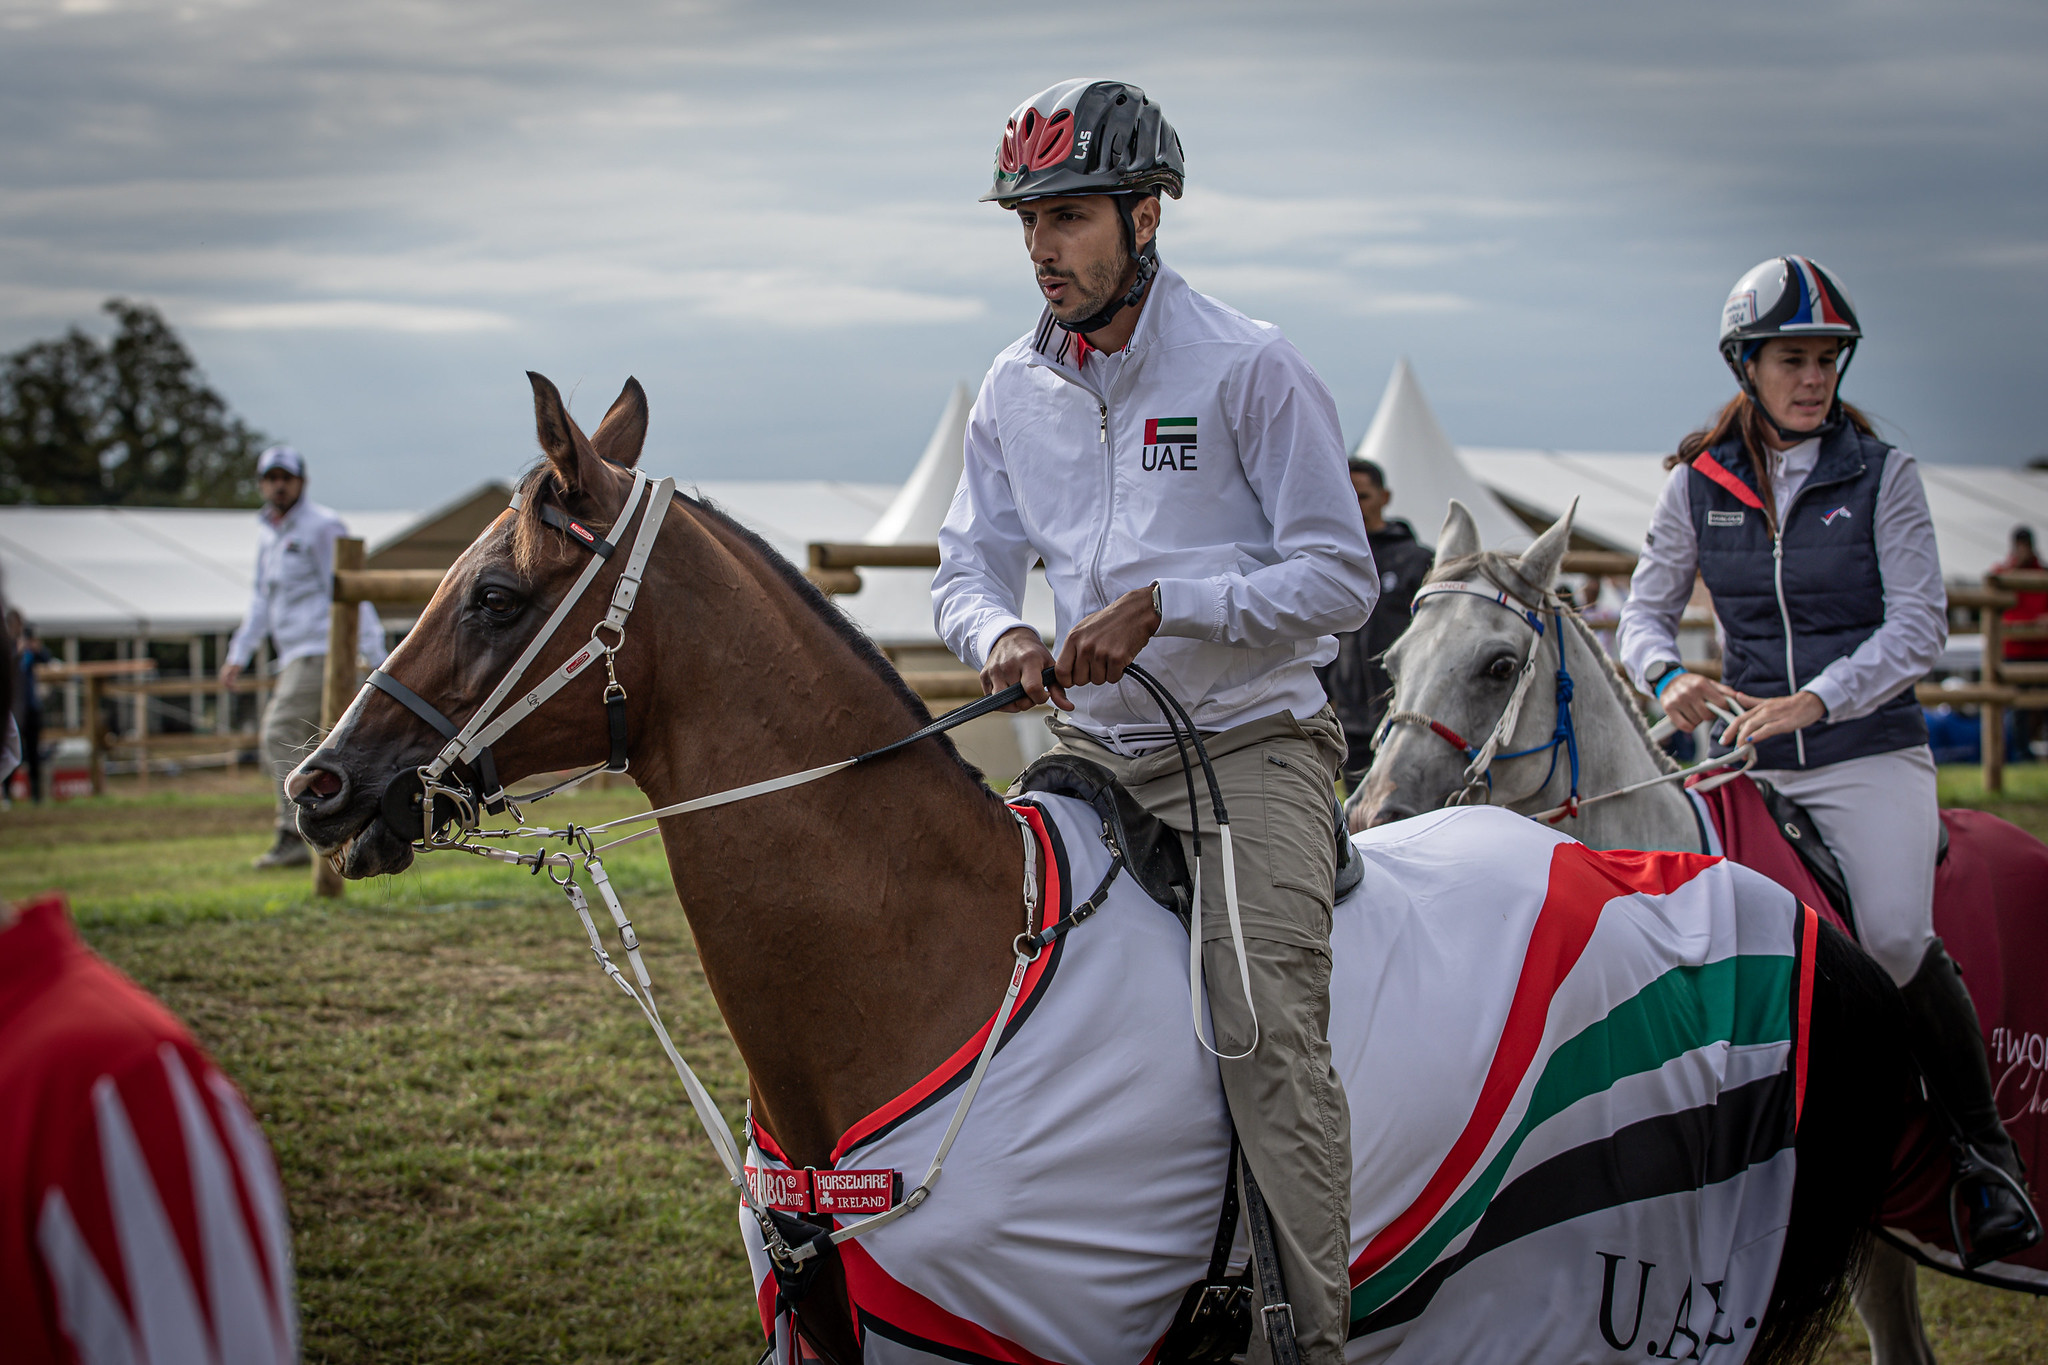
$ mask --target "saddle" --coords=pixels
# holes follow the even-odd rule
[[[1037,760],[1017,779],[1018,792],[1040,791],[1084,801],[1094,809],[1125,858],[1125,870],[1148,896],[1189,924],[1194,884],[1179,834],[1137,802],[1130,792],[1102,765],[1075,755],[1051,752]],[[1344,814],[1332,794],[1332,849],[1335,878],[1334,900],[1343,900],[1364,876],[1364,863],[1351,844]]]

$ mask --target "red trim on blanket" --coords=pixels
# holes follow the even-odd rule
[[[1703,452],[1692,461],[1692,467],[1703,475],[1729,492],[1748,507],[1761,511],[1763,507],[1759,495],[1739,478],[1720,464],[1708,453]]]
[[[972,1355],[959,1357],[1027,1365],[1055,1365],[1028,1349],[948,1311],[891,1277],[857,1240],[842,1243],[839,1248],[849,1299],[861,1314],[937,1346]]]
[[[1581,956],[1608,902],[1629,894],[1668,895],[1722,859],[1695,854],[1636,852],[1595,852],[1576,842],[1558,844],[1553,854],[1545,902],[1533,928],[1519,978],[1489,1070],[1467,1124],[1414,1202],[1380,1231],[1350,1267],[1354,1287],[1392,1261],[1440,1213],[1484,1155],[1510,1103],[1520,1089],[1539,1048],[1553,997]]]
[[[1795,1134],[1802,1116],[1807,1073],[1808,1047],[1819,920],[1818,913],[1803,902],[1800,906],[1798,988],[1794,1006],[1796,1016],[1793,1022],[1796,1039],[1794,1057],[1795,1111]]]
[[[835,1165],[862,1141],[908,1112],[974,1064],[996,1019],[994,1009],[989,1020],[946,1061],[913,1086],[852,1125],[835,1144],[829,1160]],[[1041,928],[1055,920],[1065,905],[1058,864],[1040,809],[1027,801],[1011,807],[1027,822],[1038,841],[1041,888]],[[1017,1004],[1018,1013],[1040,987],[1052,956],[1049,949],[1030,965]]]
[[[752,1136],[756,1145],[764,1155],[786,1167],[792,1167],[793,1164],[765,1128],[759,1121],[750,1115],[749,1122]]]

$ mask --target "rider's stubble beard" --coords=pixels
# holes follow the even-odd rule
[[[1041,272],[1041,278],[1058,278],[1070,281],[1080,294],[1079,300],[1053,309],[1055,316],[1066,322],[1093,316],[1129,289],[1135,262],[1120,240],[1112,260],[1094,262],[1078,271],[1057,271]]]

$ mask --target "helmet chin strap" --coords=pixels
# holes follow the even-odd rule
[[[1119,193],[1115,198],[1128,249],[1136,262],[1136,275],[1130,288],[1121,296],[1113,299],[1096,312],[1084,318],[1069,322],[1054,316],[1055,324],[1068,332],[1086,335],[1107,326],[1123,308],[1139,306],[1158,269],[1156,241],[1149,241],[1141,248],[1135,247],[1135,227],[1128,195]]]

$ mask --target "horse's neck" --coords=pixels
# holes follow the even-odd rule
[[[1608,792],[1661,775],[1663,770],[1641,728],[1609,681],[1606,662],[1585,634],[1563,619],[1558,621],[1574,683],[1573,714],[1580,759],[1579,793],[1582,798]],[[1662,783],[1631,794],[1591,805],[1578,818],[1562,821],[1558,827],[1593,848],[1700,851],[1699,830],[1689,801],[1676,783]],[[1513,804],[1512,808],[1530,814],[1562,804],[1569,791],[1569,758],[1560,752],[1553,780],[1536,796]],[[1541,720],[1545,739],[1556,715],[1553,707],[1530,707],[1531,720]],[[1536,732],[1526,721],[1519,729],[1524,735]]]
[[[844,1129],[937,1067],[994,1013],[1013,959],[1007,945],[1023,926],[1021,841],[1015,821],[934,741],[799,788],[661,822],[675,887],[694,933],[705,976],[748,1069],[755,1111],[794,1161],[820,1165]],[[635,777],[659,806],[846,758],[907,734],[915,718],[894,690],[750,546],[694,519],[682,555],[649,573],[655,600],[687,604],[661,628],[650,685],[655,704],[635,747]]]

